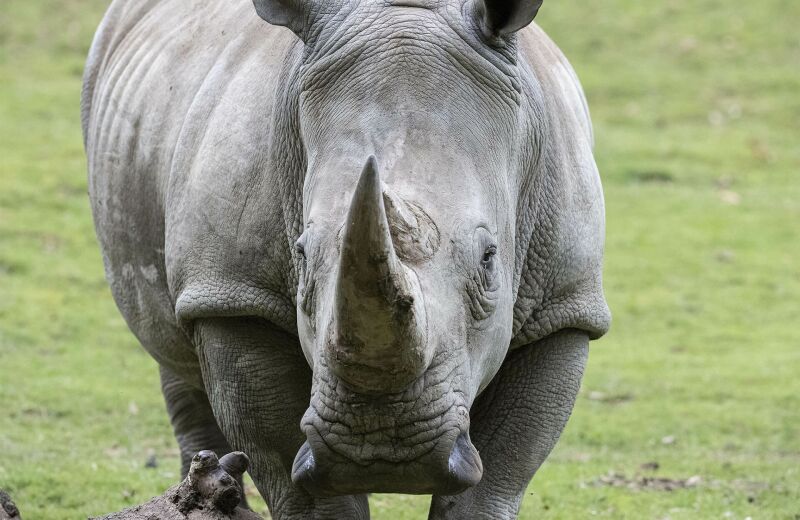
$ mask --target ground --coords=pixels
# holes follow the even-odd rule
[[[797,326],[800,297],[800,7],[798,0],[727,1],[697,0],[570,2],[546,1],[538,20],[568,55],[583,80],[595,122],[598,161],[607,195],[606,293],[615,317],[611,333],[592,345],[584,387],[563,439],[530,487],[520,514],[523,519],[577,519],[595,516],[619,519],[800,518],[800,332]],[[0,486],[11,493],[25,518],[64,519],[104,513],[147,500],[178,481],[178,456],[161,399],[155,363],[138,347],[115,308],[105,282],[88,208],[78,104],[83,59],[106,2],[101,0],[2,0],[0,11],[0,465]],[[424,519],[427,497],[376,495],[370,499],[377,520]]]

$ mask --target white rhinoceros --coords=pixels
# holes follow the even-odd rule
[[[276,518],[368,518],[367,492],[432,493],[431,518],[515,518],[526,486],[556,442],[570,414],[579,387],[590,341],[606,332],[610,319],[600,283],[605,220],[601,187],[592,152],[592,130],[582,90],[568,62],[533,20],[540,0],[257,0],[200,0],[114,0],[94,40],[86,70],[82,107],[92,206],[111,290],[132,331],[161,367],[163,391],[187,472],[192,455],[202,449],[248,452],[252,477]]]

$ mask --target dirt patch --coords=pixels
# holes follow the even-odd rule
[[[590,391],[586,396],[589,400],[601,402],[609,404],[618,404],[628,402],[634,400],[634,395],[630,393],[618,393],[610,394],[599,391]]]
[[[701,477],[695,475],[687,478],[677,478],[659,477],[640,475],[635,475],[631,477],[615,472],[609,472],[608,474],[597,479],[590,483],[591,486],[598,487],[611,487],[624,488],[636,491],[664,491],[669,492],[678,490],[695,488],[701,485],[702,481]]]

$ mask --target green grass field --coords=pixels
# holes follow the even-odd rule
[[[574,2],[547,0],[538,19],[574,63],[587,91],[597,134],[597,158],[604,181],[608,216],[605,290],[615,317],[611,333],[593,345],[583,391],[562,440],[529,489],[520,518],[571,519],[598,517],[633,519],[800,519],[800,44],[800,3],[796,0],[729,1],[695,0]],[[78,105],[83,60],[106,0],[2,0],[0,7],[0,486],[12,494],[26,519],[77,519],[142,502],[178,480],[177,451],[162,403],[155,363],[139,348],[115,308],[106,285],[88,207]],[[373,517],[382,520],[425,518],[428,497],[373,495]]]

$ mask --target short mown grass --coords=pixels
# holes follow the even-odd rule
[[[767,518],[800,519],[800,47],[800,1],[729,2],[721,0],[609,1],[545,2],[538,19],[568,55],[582,78],[592,109],[607,205],[606,292],[615,317],[612,332],[592,346],[587,375],[573,417],[558,447],[532,483],[520,518],[573,519],[593,516],[624,519]],[[160,395],[156,365],[138,346],[116,310],[105,282],[88,206],[78,104],[83,59],[106,2],[102,0],[3,0],[0,10],[0,486],[12,494],[27,519],[83,518],[135,504],[163,491],[178,478],[178,456]],[[376,495],[371,500],[375,519],[424,519],[428,497]],[[679,489],[665,490],[646,477],[669,479]]]

